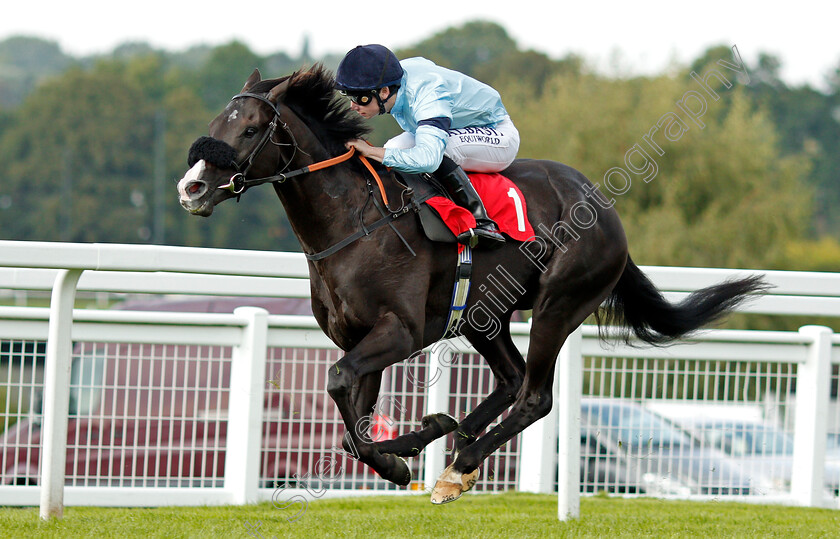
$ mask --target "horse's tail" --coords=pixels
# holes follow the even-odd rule
[[[689,333],[721,317],[747,298],[749,294],[765,292],[770,286],[758,275],[738,280],[732,280],[695,291],[678,304],[670,304],[648,278],[628,256],[625,268],[615,287],[603,306],[603,310],[597,316],[599,326],[619,325],[623,328],[621,336],[628,343],[632,333],[642,341],[656,345],[665,344]]]

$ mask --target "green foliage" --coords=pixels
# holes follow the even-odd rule
[[[486,21],[472,21],[461,26],[447,29],[434,35],[411,48],[398,51],[399,58],[421,55],[442,66],[466,73],[472,73],[477,65],[494,62],[506,54],[517,50],[516,44],[503,27],[495,23]]]
[[[73,60],[69,57],[62,53],[57,43],[36,38],[21,36],[15,36],[0,42],[0,107],[10,107],[18,105],[37,83],[45,77],[59,73],[65,70],[73,64]]]
[[[0,434],[13,425],[19,420],[18,411],[13,402],[7,400],[8,398],[8,388],[0,386]]]
[[[561,73],[581,73],[583,63],[580,58],[572,55],[560,61],[551,60],[546,54],[535,51],[521,51],[502,26],[492,22],[482,21],[473,21],[458,27],[450,28],[431,37],[410,48],[397,51],[398,57],[423,56],[442,66],[460,71],[491,85],[499,84],[509,79],[530,87],[533,94],[540,95],[546,83],[553,75]]]
[[[40,86],[19,110],[16,128],[5,132],[0,142],[0,162],[6,163],[5,193],[12,198],[12,207],[0,213],[0,225],[5,236],[14,238],[77,241],[100,241],[99,230],[110,230],[112,241],[136,241],[138,232],[143,225],[142,215],[137,211],[136,180],[146,169],[144,156],[148,155],[151,125],[149,105],[138,88],[127,81],[118,81],[104,71],[85,72],[75,68],[63,76]]]
[[[750,73],[752,81],[746,89],[756,104],[768,111],[780,134],[779,147],[783,155],[802,153],[808,156],[813,165],[809,175],[809,184],[814,187],[815,214],[812,224],[817,235],[829,234],[840,240],[840,212],[835,211],[840,203],[840,154],[836,150],[840,145],[840,94],[836,86],[831,86],[832,76],[828,75],[829,84],[834,90],[833,94],[827,95],[808,86],[790,88],[780,79],[779,72],[782,63],[776,57],[761,53],[757,65]]]
[[[263,68],[262,60],[245,45],[240,42],[235,41],[230,44],[215,48],[208,60],[196,75],[199,92],[206,106],[212,110],[221,109],[226,105],[232,95],[241,88],[244,82],[253,70]]]
[[[269,56],[264,59],[263,63],[265,71],[264,75],[268,78],[273,78],[288,75],[302,67],[298,59],[294,59],[284,53],[277,53]]]
[[[61,51],[57,43],[36,38],[21,36],[9,38],[0,43],[0,64],[6,69],[15,68],[21,73],[26,73],[36,75],[47,75],[59,72],[67,68],[72,64],[72,60]]]
[[[804,235],[809,219],[809,192],[803,181],[808,169],[807,160],[799,156],[779,157],[773,125],[762,111],[755,111],[742,91],[733,88],[718,104],[710,99],[703,129],[691,122],[676,104],[687,91],[698,89],[690,78],[657,77],[652,79],[608,80],[592,75],[573,74],[553,77],[541,98],[530,98],[529,88],[513,84],[503,88],[511,115],[515,118],[523,141],[520,154],[563,161],[586,173],[607,194],[605,174],[616,166],[628,170],[624,156],[634,146],[644,150],[650,159],[634,158],[637,166],[644,162],[653,167],[646,182],[640,174],[630,174],[632,184],[612,195],[626,228],[633,256],[637,263],[675,265],[738,267],[778,267],[784,264],[786,243]],[[676,141],[668,141],[656,124],[667,114],[681,115],[688,131]]]
[[[840,242],[831,237],[826,236],[816,240],[799,240],[791,242],[786,245],[786,258],[788,262],[786,269],[793,269],[811,271],[840,272]]]
[[[523,137],[520,156],[559,160],[576,167],[604,188],[604,174],[614,167],[627,168],[625,153],[637,146],[645,150],[656,165],[656,175],[647,182],[634,173],[627,193],[612,195],[625,224],[635,261],[646,264],[759,267],[837,271],[836,239],[840,238],[840,186],[836,172],[840,167],[840,128],[836,72],[830,96],[807,87],[788,88],[779,77],[779,61],[764,54],[749,68],[750,85],[718,65],[717,60],[733,61],[729,46],[711,47],[679,75],[644,78],[608,78],[590,74],[578,56],[555,60],[538,51],[522,51],[499,23],[475,21],[442,31],[397,54],[401,57],[419,54],[490,83],[499,90]],[[171,182],[183,176],[187,150],[256,66],[268,77],[279,77],[313,61],[306,46],[298,58],[279,52],[261,58],[237,41],[216,47],[198,46],[176,54],[156,50],[144,43],[125,43],[106,56],[78,60],[65,56],[54,43],[33,38],[13,38],[0,43],[0,108],[0,133],[3,191],[0,195],[0,237],[7,239],[142,242],[161,240],[152,236],[153,223],[165,222],[165,243],[201,246],[282,250],[299,250],[276,196],[266,187],[219,207],[209,221],[189,216],[179,206]],[[675,105],[687,90],[701,90],[688,72],[704,73],[712,68],[725,71],[735,85],[729,89],[718,86],[720,101],[709,100],[700,130]],[[676,141],[667,141],[655,126],[666,113],[681,115],[689,130]],[[381,144],[399,131],[392,118],[376,118],[371,142]],[[341,56],[329,56],[325,64],[334,69]],[[657,153],[645,137],[653,137],[663,155]]]
[[[88,70],[77,67],[41,84],[18,109],[0,112],[0,157],[7,166],[3,173],[4,190],[0,195],[0,238],[30,240],[134,243],[152,241],[152,222],[162,211],[167,243],[199,246],[286,250],[299,250],[279,202],[268,187],[244,199],[239,207],[232,203],[220,209],[212,221],[191,217],[178,206],[173,183],[185,173],[187,149],[198,136],[206,133],[209,120],[241,88],[249,73],[263,60],[236,42],[211,50],[195,48],[178,55],[167,55],[142,45],[123,46],[110,58],[99,58]],[[155,149],[162,135],[164,178],[155,178]],[[278,66],[283,59],[275,54],[272,65]],[[217,104],[207,107],[203,97]]]
[[[534,51],[508,51],[492,62],[486,62],[476,65],[473,72],[473,76],[493,86],[516,83],[529,87],[533,95],[538,97],[542,95],[547,84],[555,74],[579,74],[583,68],[582,60],[574,55],[560,61],[554,61],[544,54]]]

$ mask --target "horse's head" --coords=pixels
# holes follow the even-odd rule
[[[259,70],[254,70],[241,91],[209,125],[209,135],[196,140],[189,151],[188,164],[191,168],[177,184],[181,205],[192,214],[209,216],[216,205],[243,192],[240,181],[246,176],[261,177],[273,175],[282,161],[281,153],[283,146],[293,147],[293,136],[289,133],[277,132],[287,128],[281,119],[277,108],[278,98],[287,87],[288,79],[280,79],[264,94],[249,94],[261,80]],[[286,137],[282,144],[276,139]]]
[[[190,149],[188,163],[191,168],[178,184],[181,205],[192,214],[210,216],[216,204],[240,194],[253,179],[270,177],[295,165],[297,160],[310,159],[302,164],[307,166],[318,153],[324,158],[344,153],[346,140],[363,137],[369,131],[361,118],[350,110],[335,92],[333,75],[318,64],[311,68],[280,79],[261,80],[259,71],[255,70],[248,79],[240,93],[233,97],[226,107],[210,124],[209,136],[199,138]]]

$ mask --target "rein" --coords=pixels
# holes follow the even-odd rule
[[[263,95],[246,92],[232,96],[231,101],[245,96],[256,99],[270,106],[275,114],[262,138],[249,155],[240,163],[234,163],[237,173],[232,176],[228,183],[217,188],[227,190],[238,196],[251,187],[268,183],[282,183],[291,178],[331,167],[349,160],[355,153],[355,147],[341,155],[286,172],[297,151],[300,150],[293,133],[286,123],[282,121],[277,106]],[[392,228],[413,256],[417,255],[402,235],[398,232],[391,222],[406,214],[414,207],[417,212],[418,201],[414,201],[410,204],[405,203],[396,211],[390,209],[388,199],[381,178],[365,156],[358,155],[359,159],[371,174],[378,186],[385,208],[384,210],[373,195],[373,190],[370,180],[366,179],[368,187],[369,198],[383,217],[368,226],[361,222],[361,229],[321,252],[305,255],[308,260],[317,261],[325,258],[349,245],[364,236],[383,226],[388,225]],[[262,178],[250,179],[246,176],[256,158],[270,141],[276,145],[282,145],[271,140],[279,125],[289,135],[291,142],[284,145],[293,146],[294,152],[282,168],[283,172]]]
[[[348,160],[355,154],[355,147],[344,154],[291,171],[257,179],[248,179],[246,175],[256,158],[273,136],[279,124],[292,140],[291,144],[296,152],[299,148],[293,133],[286,123],[280,119],[280,114],[275,104],[262,95],[247,92],[234,95],[231,100],[243,97],[255,98],[270,106],[275,115],[264,135],[252,152],[240,163],[234,163],[235,168],[239,171],[230,178],[229,183],[218,187],[218,189],[225,189],[237,195],[241,195],[247,188],[268,183],[282,183],[291,178],[330,167]],[[385,205],[389,204],[382,180],[367,159],[360,154],[359,158],[376,180]],[[284,170],[288,167],[294,157],[294,153],[284,166]],[[242,171],[243,164],[247,162],[247,167]]]
[[[282,183],[290,178],[327,168],[348,160],[353,156],[355,149],[351,148],[348,152],[339,156],[306,166],[292,171],[280,173],[267,177],[255,179],[250,179],[246,178],[247,169],[243,172],[238,172],[231,177],[229,183],[218,187],[218,189],[226,189],[237,195],[241,194],[248,188],[268,183]],[[367,164],[369,171],[373,169],[363,156],[359,156],[360,159]],[[377,179],[381,186],[381,181],[377,176]],[[383,197],[385,196],[383,188]]]

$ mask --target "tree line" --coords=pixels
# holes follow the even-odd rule
[[[779,78],[779,60],[764,54],[741,75],[719,63],[737,64],[729,45],[710,48],[690,64],[657,76],[617,77],[594,73],[582,58],[571,56],[557,60],[533,50],[522,50],[498,24],[478,21],[442,31],[396,54],[401,58],[419,54],[496,86],[522,134],[520,157],[560,160],[584,172],[616,206],[625,224],[635,261],[644,264],[835,270],[840,269],[840,218],[834,210],[840,203],[839,154],[833,150],[840,144],[840,71],[829,77],[829,90],[823,93],[808,86],[790,87]],[[77,59],[64,56],[55,44],[32,38],[10,38],[0,45],[0,239],[142,243],[276,250],[300,250],[272,190],[250,192],[237,206],[221,206],[210,221],[187,215],[179,206],[173,182],[185,173],[187,150],[256,66],[267,77],[277,77],[314,62],[305,46],[296,58],[283,53],[259,56],[238,42],[171,53],[140,44],[125,44],[104,57]],[[372,141],[379,144],[398,131],[392,118],[378,118]],[[705,88],[697,79],[714,70],[725,74],[729,87],[718,76],[707,77]],[[318,59],[334,69],[340,56]]]

